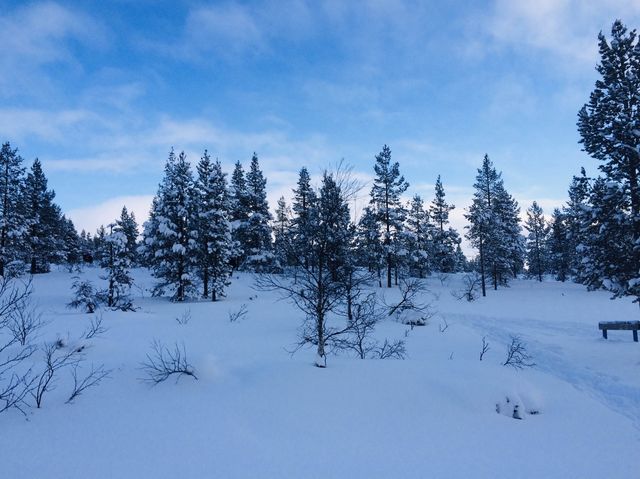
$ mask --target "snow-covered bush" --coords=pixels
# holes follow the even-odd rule
[[[86,313],[94,313],[99,305],[99,299],[98,295],[95,291],[92,283],[88,280],[81,281],[78,277],[75,277],[72,285],[73,299],[66,305],[70,308],[77,309],[84,309]]]

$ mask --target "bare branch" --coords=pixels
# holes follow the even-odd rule
[[[189,376],[197,380],[198,379],[193,368],[187,359],[186,350],[184,344],[180,346],[176,342],[172,351],[157,340],[154,340],[152,344],[152,352],[146,355],[147,361],[142,363],[141,368],[148,376],[141,381],[150,383],[153,385],[161,383],[173,375],[176,375],[176,382],[183,375]]]
[[[73,389],[71,394],[65,403],[70,403],[79,396],[86,390],[91,387],[99,385],[99,384],[103,379],[108,378],[111,371],[105,369],[103,364],[96,368],[92,363],[89,373],[83,377],[79,377],[78,374],[79,364],[73,364],[72,375],[74,383]]]

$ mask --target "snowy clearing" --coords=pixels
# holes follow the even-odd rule
[[[224,301],[177,304],[161,298],[151,298],[147,290],[154,282],[145,270],[135,270],[137,313],[102,311],[107,333],[87,341],[89,361],[112,369],[110,378],[67,405],[71,377],[64,371],[55,390],[46,397],[42,410],[30,410],[26,419],[15,410],[1,416],[0,457],[5,478],[134,478],[213,477],[236,478],[355,478],[489,477],[494,478],[638,478],[636,457],[640,441],[640,345],[633,342],[629,331],[610,331],[609,340],[602,340],[597,321],[638,319],[638,307],[628,299],[611,301],[606,292],[586,292],[583,286],[570,283],[519,281],[472,303],[455,300],[449,292],[460,286],[460,277],[426,279],[437,314],[425,326],[412,329],[389,319],[378,326],[376,337],[407,340],[407,360],[361,360],[345,356],[329,356],[327,369],[313,368],[313,348],[290,354],[301,322],[300,312],[274,294],[253,290],[251,275],[236,275]],[[46,337],[78,337],[93,316],[66,309],[73,276],[63,271],[34,277],[35,298],[47,321]],[[167,345],[183,344],[199,380],[185,377],[152,387],[139,380],[145,374],[140,368],[155,339]],[[537,366],[520,370],[502,366],[511,335],[521,337]],[[246,304],[247,314],[230,323],[229,313],[237,311]],[[87,269],[82,276],[99,282],[97,269]],[[479,362],[483,336],[490,348]],[[380,289],[389,299],[399,291]],[[516,404],[523,420],[512,419]]]

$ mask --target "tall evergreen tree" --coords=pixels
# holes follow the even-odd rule
[[[556,208],[553,213],[550,226],[550,231],[548,241],[549,271],[554,274],[557,280],[564,282],[569,278],[571,270],[571,264],[572,254],[568,234],[567,219],[560,209]]]
[[[430,237],[432,233],[432,229],[429,220],[429,215],[424,207],[424,203],[421,197],[416,194],[412,199],[407,209],[406,220],[405,242],[407,251],[407,263],[410,274],[424,278],[430,271],[429,264],[431,260],[430,253]]]
[[[404,216],[405,212],[401,202],[401,196],[407,189],[409,185],[400,173],[398,162],[391,163],[391,149],[385,144],[382,150],[375,158],[376,162],[374,168],[376,175],[372,189],[370,203],[375,209],[376,217],[382,232],[382,242],[385,252],[385,257],[388,289],[392,286],[392,272],[394,267],[398,267],[397,249],[403,227]]]
[[[20,258],[21,241],[24,235],[24,213],[21,209],[23,184],[25,170],[22,164],[23,160],[16,149],[12,149],[8,142],[3,144],[0,150],[0,203],[0,276],[5,276],[5,267],[12,262]]]
[[[300,171],[296,189],[293,190],[294,196],[292,206],[294,216],[291,223],[292,240],[296,250],[305,253],[305,266],[308,266],[310,259],[312,247],[312,226],[315,222],[317,196],[311,185],[311,180],[307,169],[304,166]]]
[[[160,185],[152,207],[149,220],[145,223],[144,234],[144,253],[149,260],[154,276],[160,280],[154,289],[154,294],[163,294],[168,287],[173,291],[172,297],[173,301],[184,301],[194,286],[195,275],[194,274],[196,242],[194,221],[193,176],[183,151],[177,158],[172,148],[165,169],[165,175]]]
[[[210,288],[212,301],[218,300],[224,293],[226,287],[230,284],[232,247],[231,229],[229,220],[230,202],[225,175],[218,160],[212,163],[206,150],[197,167],[198,175],[196,183],[197,211],[196,226],[197,234],[199,274],[203,283],[203,297],[209,297]]]
[[[526,212],[525,228],[528,232],[526,244],[526,254],[529,274],[536,276],[540,282],[547,269],[548,253],[547,251],[548,229],[542,208],[534,201],[530,208]]]
[[[59,208],[52,202],[56,194],[47,188],[47,180],[42,169],[40,161],[36,158],[25,181],[24,200],[26,226],[27,230],[27,248],[31,274],[49,272],[51,260],[56,259],[60,244],[57,233],[59,223],[61,219]]]
[[[449,221],[449,214],[456,206],[450,205],[445,201],[445,193],[440,174],[437,178],[435,186],[435,196],[430,208],[431,219],[434,225],[432,234],[433,252],[432,264],[434,269],[441,272],[451,272],[456,271],[456,249],[460,241],[458,233],[452,228],[448,227]]]
[[[476,178],[474,198],[469,210],[465,216],[469,222],[467,237],[475,248],[479,251],[479,266],[483,296],[486,296],[486,278],[487,272],[491,274],[494,289],[506,281],[509,274],[516,274],[522,267],[524,250],[520,233],[519,218],[519,210],[516,201],[505,191],[501,175],[496,170],[488,156],[485,155],[482,166],[478,171]]]
[[[122,207],[120,218],[116,221],[115,230],[124,233],[126,240],[126,250],[131,264],[136,264],[138,261],[137,254],[139,230],[137,221],[133,212],[129,213],[125,205]]]
[[[260,168],[257,156],[254,152],[246,179],[246,184],[248,213],[242,247],[246,255],[245,267],[252,270],[268,270],[273,267],[274,259],[271,234],[272,234],[270,223],[272,219],[267,200],[266,187],[266,180]]]
[[[128,249],[127,237],[123,231],[118,229],[115,224],[109,224],[109,232],[105,237],[105,265],[106,275],[102,278],[107,280],[107,290],[101,294],[108,307],[125,311],[134,310],[130,295],[130,289],[133,284],[133,279],[130,273],[131,263],[130,253]]]
[[[232,260],[232,264],[235,269],[239,268],[246,258],[247,254],[245,250],[247,221],[249,216],[249,197],[244,170],[239,160],[235,165],[231,178],[230,191],[230,211],[229,218],[231,222],[232,237],[234,241],[234,254]]]
[[[292,243],[291,220],[291,209],[286,203],[285,199],[282,195],[277,203],[277,207],[275,213],[275,218],[273,226],[274,234],[274,252],[279,269],[285,268],[290,264],[290,259],[288,256],[288,245]]]
[[[356,230],[355,248],[357,260],[359,265],[366,268],[371,273],[375,273],[378,279],[379,286],[382,287],[382,281],[381,270],[384,265],[384,248],[381,240],[376,212],[370,207],[365,207],[360,217]]]
[[[569,200],[563,210],[563,214],[566,219],[567,239],[570,258],[570,274],[580,283],[584,277],[582,255],[580,252],[580,246],[586,242],[581,233],[584,231],[583,224],[584,220],[591,221],[585,216],[591,208],[588,205],[590,190],[590,178],[587,177],[585,169],[581,167],[581,172],[579,176],[574,176],[568,191]]]
[[[611,255],[612,251],[602,251],[603,258],[591,258],[603,269],[598,273],[591,271],[590,275],[599,274],[604,285],[618,296],[624,294],[634,295],[640,302],[640,100],[640,42],[635,30],[629,31],[618,19],[612,26],[610,42],[601,32],[598,37],[600,61],[596,68],[600,75],[590,96],[589,102],[580,110],[578,117],[578,128],[585,151],[601,162],[600,168],[608,183],[594,188],[601,211],[611,209],[618,213],[611,217],[600,216],[597,220],[605,231],[619,231],[619,242],[623,238],[630,241],[632,247],[626,249],[623,245],[609,244],[615,252],[629,254],[623,257],[618,255],[612,269],[604,258]],[[616,209],[611,203],[615,199],[620,202]]]

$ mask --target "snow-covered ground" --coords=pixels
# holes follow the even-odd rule
[[[290,355],[301,320],[300,313],[273,293],[254,291],[251,276],[242,275],[232,283],[225,301],[176,304],[148,295],[152,279],[145,271],[136,271],[138,313],[103,312],[106,334],[86,342],[89,361],[112,369],[111,377],[70,404],[64,404],[69,392],[68,372],[64,372],[56,388],[46,398],[42,409],[29,411],[27,418],[16,412],[0,414],[0,477],[5,478],[403,478],[639,478],[638,455],[640,444],[640,344],[633,342],[630,331],[612,331],[605,341],[596,327],[599,320],[637,319],[640,311],[630,300],[609,300],[606,292],[586,292],[582,286],[568,283],[521,281],[472,303],[455,300],[449,292],[459,287],[460,277],[427,280],[437,313],[426,327],[409,328],[391,320],[379,324],[377,337],[407,338],[407,360],[361,360],[344,356],[330,357],[326,370],[313,367],[314,351],[308,349]],[[91,316],[66,309],[70,296],[71,274],[56,272],[34,278],[35,297],[48,322],[46,336],[77,337],[86,327]],[[171,379],[153,388],[139,380],[144,374],[140,367],[154,338],[168,344],[183,343],[199,378]],[[512,334],[522,337],[537,366],[519,371],[501,365]],[[231,323],[227,314],[247,304],[246,318]],[[478,361],[484,335],[491,346],[483,361]],[[190,309],[191,320],[183,326],[175,320]],[[510,417],[517,403],[525,420]],[[96,280],[98,271],[89,269],[82,275]]]

